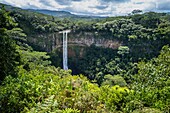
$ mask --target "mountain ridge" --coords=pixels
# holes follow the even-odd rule
[[[44,9],[27,9],[27,10],[40,13],[53,16],[63,18],[68,18],[66,17],[75,18],[90,18],[94,19],[107,18],[107,15],[106,17],[98,16],[84,15],[74,14],[68,11],[59,11]]]

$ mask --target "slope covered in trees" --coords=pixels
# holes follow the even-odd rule
[[[3,113],[16,113],[20,112],[37,113],[51,112],[62,113],[81,113],[85,112],[104,113],[115,112],[132,113],[152,113],[169,112],[170,104],[170,29],[170,15],[162,13],[157,13],[151,12],[143,14],[137,14],[129,16],[119,17],[112,17],[101,20],[95,20],[89,21],[82,19],[78,21],[58,18],[20,9],[12,9],[1,6],[0,13],[0,65],[0,111]],[[49,53],[45,52],[35,51],[36,50],[43,50],[37,46],[29,46],[37,44],[32,44],[28,41],[28,37],[39,34],[47,34],[70,28],[75,32],[95,32],[97,37],[102,37],[97,34],[104,32],[103,38],[110,38],[121,42],[121,46],[115,49],[97,47],[93,45],[89,47],[84,47],[84,52],[82,56],[77,58],[69,57],[69,67],[73,70],[64,71],[59,67],[62,60],[61,55],[62,52],[57,49]],[[79,45],[73,48],[79,52]]]

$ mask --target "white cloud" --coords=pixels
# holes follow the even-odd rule
[[[32,8],[47,9],[54,10],[57,9],[55,10],[65,8],[65,6],[60,5],[56,2],[54,1],[56,0],[49,0],[46,2],[42,2],[42,0],[2,0],[2,3],[7,3],[13,6],[14,6],[26,9],[28,8]],[[48,4],[49,5],[46,4],[47,2]]]
[[[99,15],[105,15],[109,16],[120,15],[124,15],[130,13],[135,9],[139,9],[145,11],[162,11],[165,9],[170,9],[168,4],[170,4],[170,0],[119,0],[121,1],[115,0],[107,0],[107,2],[104,0],[68,0],[68,3],[67,0],[64,1],[60,0],[1,0],[1,3],[6,3],[15,6],[23,8],[37,8],[41,9],[60,10],[66,10],[76,14],[80,14]],[[66,3],[68,4],[63,4]],[[165,8],[163,7],[166,6]]]
[[[92,14],[96,15],[103,14],[101,15],[107,14],[111,12],[111,7],[106,5],[100,4],[102,3],[98,0],[85,0],[81,1],[78,1],[80,2],[76,1],[72,2],[68,7],[68,9],[70,9],[73,13],[78,14],[78,13],[81,14],[85,13],[83,14],[88,14],[92,15]],[[101,8],[100,10],[100,6],[103,6],[104,10]]]
[[[44,4],[45,6],[44,7],[50,7],[50,9],[55,10],[66,8],[68,6],[62,5],[61,5],[57,2],[54,0],[47,0],[49,1],[45,0],[48,4],[49,5]],[[47,9],[48,9],[49,8],[47,8]]]
[[[2,0],[2,3],[7,3],[14,6],[18,7],[22,7],[22,8],[30,6],[41,7],[43,5],[40,1],[39,3],[39,0],[28,0],[30,1],[22,0]]]
[[[156,9],[155,1],[154,3],[153,1],[155,0],[149,0],[146,2],[143,1],[145,0],[141,0],[135,1],[137,0],[131,0],[131,2],[123,3],[117,5],[116,7],[116,11],[118,14],[119,15],[124,15],[129,13],[136,9],[141,9],[139,10],[147,11]]]

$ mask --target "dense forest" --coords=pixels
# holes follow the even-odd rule
[[[137,11],[134,11],[127,16],[108,17],[104,18],[90,17],[74,17],[62,18],[51,15],[44,14],[29,10],[25,10],[2,4],[0,4],[0,109],[1,113],[88,113],[169,113],[170,111],[170,24],[170,14],[166,13],[147,12],[142,14]],[[50,36],[62,37],[62,35],[57,32],[69,29],[72,31],[68,36],[73,41],[81,39],[82,41],[86,39],[86,42],[91,43],[91,38],[95,42],[87,46],[87,45],[71,43],[68,47],[68,64],[69,70],[62,70],[62,46],[58,48],[55,40]],[[102,40],[107,40],[104,44],[99,44],[96,43]]]

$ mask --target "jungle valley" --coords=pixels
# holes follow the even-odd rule
[[[134,12],[126,16],[104,17],[90,16],[74,15],[67,12],[54,12],[39,10],[25,10],[0,3],[0,112],[3,113],[169,113],[170,111],[170,23],[170,14],[166,13],[147,12],[143,13]],[[63,70],[63,44],[63,35],[58,32],[68,29],[72,31],[68,35],[68,70]]]

